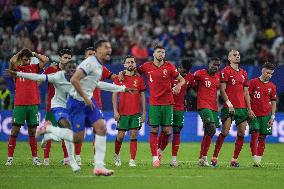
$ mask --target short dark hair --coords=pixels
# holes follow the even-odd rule
[[[210,64],[212,62],[220,62],[221,64],[221,62],[220,58],[216,57],[211,57],[210,59],[209,57],[208,64]]]
[[[126,55],[124,58],[123,63],[125,63],[126,59],[130,58],[134,58],[135,62],[136,61],[135,57],[131,55]]]
[[[89,46],[91,47],[87,47],[85,50],[85,53],[90,50],[93,51],[95,51],[95,48],[93,46]]]
[[[101,47],[102,44],[108,42],[109,42],[109,41],[105,39],[101,39],[101,40],[96,41],[94,45],[95,52],[99,47]]]
[[[18,59],[23,59],[21,58],[25,57],[31,58],[33,56],[32,51],[26,48],[24,49],[22,49],[19,54],[18,57]]]
[[[154,47],[154,51],[157,49],[164,49],[165,51],[165,47],[164,47],[161,45],[157,45],[155,46]]]
[[[66,49],[61,49],[59,53],[60,58],[61,57],[65,54],[71,55],[72,57],[72,51],[70,49],[64,48]]]
[[[262,67],[270,70],[275,70],[276,67],[275,64],[269,62],[265,62]]]
[[[192,63],[189,58],[186,58],[182,59],[181,64],[182,68],[183,68],[187,71],[185,72],[189,72],[189,71],[192,67]]]

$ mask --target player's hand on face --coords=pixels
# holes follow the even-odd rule
[[[143,113],[141,117],[141,122],[144,123],[146,119],[146,114]]]
[[[6,69],[5,71],[7,75],[12,76],[10,77],[16,78],[17,76],[17,75],[16,71],[10,70],[11,69]]]
[[[137,90],[136,88],[125,88],[125,92],[128,92],[132,94],[138,91]]]
[[[84,101],[86,105],[90,106],[90,107],[93,111],[95,108],[93,102],[92,103],[91,99],[85,98]]]
[[[118,112],[114,112],[114,117],[115,121],[119,121],[120,117],[120,116]]]

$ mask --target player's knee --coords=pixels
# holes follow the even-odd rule
[[[153,133],[158,133],[158,129],[160,128],[156,127],[151,127],[151,128],[150,132]]]
[[[35,136],[36,132],[36,127],[30,127],[29,126],[28,131],[29,136]]]
[[[179,127],[173,127],[173,133],[175,134],[179,134],[181,130]]]
[[[166,135],[170,135],[171,133],[171,127],[165,127],[164,126],[163,131]]]
[[[70,130],[71,126],[71,125],[69,121],[64,118],[62,119],[60,119],[59,122],[60,127],[65,128],[69,128]]]
[[[208,123],[210,124],[206,125],[205,131],[207,135],[212,137],[213,136],[214,136],[216,132],[216,128],[215,123]]]
[[[137,130],[130,130],[130,139],[132,140],[133,139],[137,139]]]
[[[229,134],[229,130],[222,130],[221,134],[225,137]]]

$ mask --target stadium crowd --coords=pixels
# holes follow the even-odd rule
[[[210,57],[223,57],[227,54],[228,50],[233,48],[240,49],[243,64],[262,64],[266,61],[279,64],[284,64],[283,20],[284,12],[282,8],[281,0],[260,1],[254,0],[225,0],[221,1],[203,0],[159,0],[155,1],[147,0],[69,0],[38,0],[5,0],[0,3],[1,12],[0,17],[0,59],[8,60],[12,54],[25,47],[48,56],[56,54],[62,48],[71,48],[75,55],[83,55],[85,48],[92,45],[98,39],[109,39],[113,45],[113,56],[120,56],[132,53],[136,58],[145,59],[153,54],[153,44],[159,43],[166,47],[167,53],[167,59],[176,61],[184,57],[192,58],[196,65],[201,65]]]

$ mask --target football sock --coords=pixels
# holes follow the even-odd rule
[[[81,153],[82,145],[81,141],[80,143],[76,143],[75,146],[75,153],[76,155],[80,155]]]
[[[66,146],[64,140],[63,139],[61,144],[62,144],[62,149],[64,154],[64,158],[68,158],[68,152],[67,152]],[[74,155],[74,149],[73,149],[73,155]],[[73,145],[73,143],[72,144]],[[74,147],[73,147],[74,148]]]
[[[203,152],[202,156],[207,156],[208,151],[211,144],[212,138],[211,136],[205,135],[204,139],[204,143],[202,152]]]
[[[259,134],[258,132],[255,132],[251,134],[251,136],[250,147],[252,156],[257,155],[257,146]]]
[[[163,138],[162,139],[160,148],[163,152],[164,150],[167,146],[169,142],[170,134],[164,134]]]
[[[264,151],[265,149],[265,145],[266,135],[260,135],[258,139],[258,143],[257,154],[259,156],[263,156]]]
[[[13,157],[14,151],[14,150],[16,146],[17,137],[15,136],[10,136],[8,143],[8,157]]]
[[[162,131],[161,131],[158,138],[158,149],[160,149],[163,142],[165,133]]]
[[[104,161],[106,150],[106,136],[101,136],[96,134],[95,139],[95,147],[96,151],[95,158],[95,168],[100,168],[104,166]]]
[[[137,148],[137,139],[131,139],[130,144],[130,149],[131,159],[135,160],[136,156]]]
[[[37,150],[37,142],[35,138],[35,136],[29,136],[29,142],[32,154],[33,157],[38,157]]]
[[[117,138],[115,141],[115,154],[118,155],[119,155],[122,143],[122,142],[117,141]]]
[[[220,150],[221,149],[224,142],[225,137],[221,132],[218,137],[215,145],[215,149],[214,152],[213,157],[217,158]]]
[[[51,150],[51,145],[52,141],[50,140],[49,139],[46,143],[46,144],[43,149],[44,153],[44,158],[49,158],[50,148]]]
[[[180,140],[180,133],[175,133],[173,134],[172,147],[172,156],[177,156],[178,150],[179,150]]]
[[[203,158],[202,157],[204,144],[205,140],[204,141],[205,136],[205,134],[202,139],[200,150],[200,154],[199,159]]]
[[[150,147],[152,155],[153,156],[158,156],[158,152],[157,154],[158,148],[158,143],[157,145],[158,141],[158,137],[157,135],[159,134],[155,133],[152,133],[151,131],[150,136],[150,142],[149,140],[150,144]]]
[[[244,141],[244,137],[238,136],[237,137],[235,144],[234,154],[233,158],[236,159],[238,159],[238,157],[242,149],[242,148]]]

